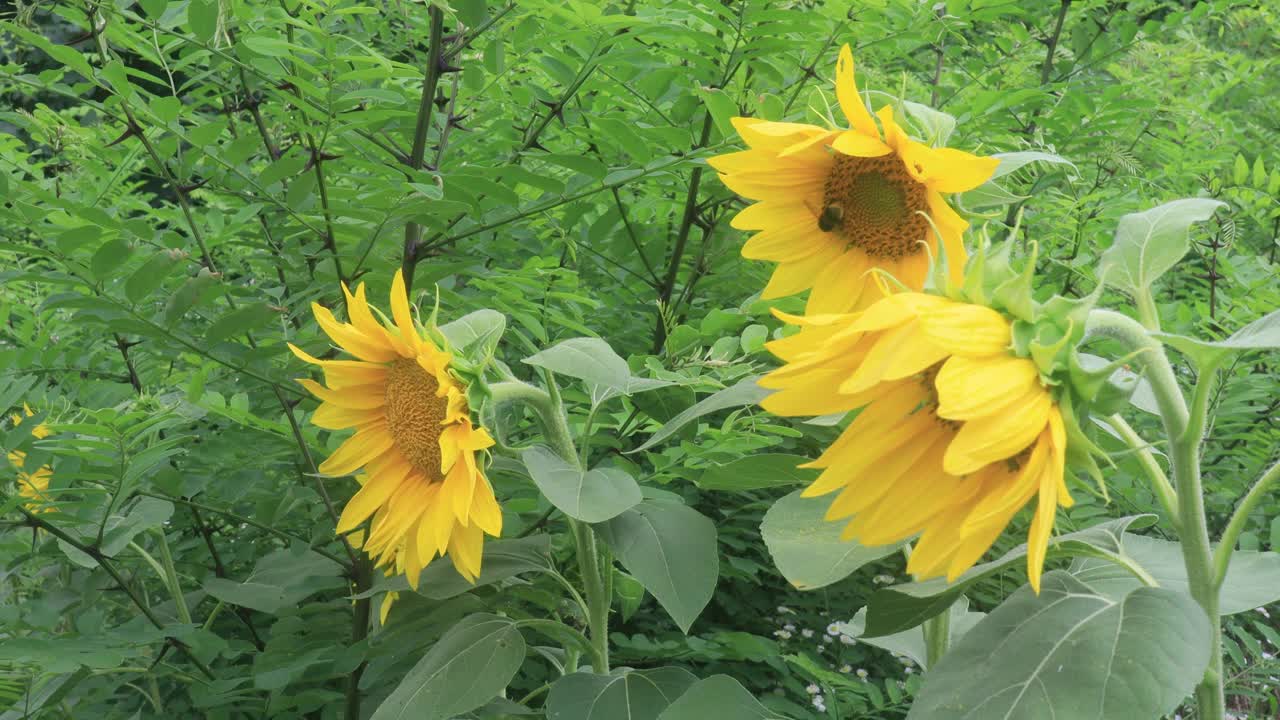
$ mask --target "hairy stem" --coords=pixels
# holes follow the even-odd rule
[[[1280,477],[1280,462],[1276,462],[1259,477],[1236,509],[1223,533],[1214,557],[1214,580],[1216,586],[1221,587],[1227,573],[1234,548],[1242,531],[1247,524],[1251,513]]]
[[[1179,523],[1178,531],[1191,594],[1208,616],[1211,629],[1210,665],[1195,692],[1199,718],[1203,720],[1222,720],[1224,711],[1222,648],[1218,586],[1215,581],[1214,560],[1211,552],[1205,515],[1200,464],[1200,449],[1206,425],[1208,404],[1216,375],[1217,365],[1203,368],[1189,409],[1162,345],[1150,336],[1141,324],[1119,313],[1101,309],[1090,312],[1088,334],[1112,337],[1132,350],[1141,351],[1146,376],[1152,387],[1170,444],[1173,481],[1178,499]],[[1153,306],[1148,293],[1147,302]]]
[[[611,604],[611,595],[602,573],[603,565],[593,529],[589,525],[566,517],[573,533],[579,568],[582,576],[592,651],[592,665],[596,673],[605,674],[609,672],[608,617]],[[519,402],[530,406],[539,417],[547,441],[553,451],[563,460],[576,468],[582,468],[572,437],[563,405],[553,377],[548,373],[547,379],[548,391],[517,381],[500,382],[490,386],[491,400],[496,405],[508,402]]]

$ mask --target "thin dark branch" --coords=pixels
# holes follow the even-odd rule
[[[415,172],[423,168],[436,91],[441,73],[446,63],[443,53],[443,14],[439,7],[431,5],[428,11],[430,19],[429,44],[421,95],[416,121],[413,145],[407,164]],[[406,221],[401,265],[407,292],[411,292],[416,265],[420,252],[422,227],[418,222]]]

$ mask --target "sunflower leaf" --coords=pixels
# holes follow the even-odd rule
[[[641,488],[630,475],[618,468],[596,468],[586,471],[562,459],[546,447],[536,446],[522,452],[522,458],[534,482],[551,503],[571,517],[585,522],[596,523],[612,519],[642,501]]]
[[[1210,623],[1190,595],[1163,588],[1143,587],[1116,599],[1095,594],[1090,587],[1062,571],[1046,573],[1039,596],[1028,586],[1021,589],[970,630],[927,675],[907,720],[937,720],[961,717],[1049,717],[1118,720],[1141,717],[1161,717],[1174,709],[1201,677],[1209,661]]]
[[[408,717],[417,720],[445,720],[470,711],[490,701],[506,687],[524,661],[526,644],[513,619],[487,614],[475,614],[464,618],[440,639],[407,674],[399,685],[374,712],[371,720],[401,720]]]
[[[801,590],[815,590],[842,580],[862,566],[891,554],[903,546],[903,542],[882,546],[868,547],[840,538],[844,523],[826,522],[824,516],[833,498],[804,498],[798,490],[778,500],[766,514],[761,526],[761,533],[778,569],[793,586]]]
[[[617,718],[631,718],[635,720],[655,720],[659,713],[684,694],[698,679],[691,673],[677,666],[643,670],[619,669],[609,675],[600,675],[584,672],[578,672],[563,676],[553,684],[547,698],[546,709],[547,717],[579,720],[613,720]]]
[[[681,696],[659,715],[657,720],[703,720],[708,717],[722,717],[737,720],[785,720],[785,717],[765,707],[736,680],[728,675],[715,675],[692,684]]]
[[[716,526],[710,519],[693,509],[672,500],[647,499],[612,519],[595,527],[627,571],[653,595],[681,629],[686,632],[713,596],[719,573]]]
[[[1267,605],[1280,599],[1280,553],[1238,550],[1233,554],[1231,564],[1220,591],[1220,612],[1224,615],[1232,615]],[[1125,533],[1124,540],[1124,553],[1137,561],[1162,587],[1189,592],[1189,585],[1180,545],[1175,542]],[[1142,585],[1133,575],[1115,564],[1099,558],[1084,557],[1074,560],[1070,570],[1071,574],[1098,592],[1111,597],[1118,597]]]
[[[1143,212],[1125,215],[1119,221],[1112,246],[1103,253],[1100,262],[1099,274],[1107,284],[1131,293],[1146,293],[1157,279],[1174,266],[1190,250],[1189,233],[1192,224],[1208,220],[1218,209],[1227,206],[1223,202],[1206,198],[1189,198],[1172,201]]]

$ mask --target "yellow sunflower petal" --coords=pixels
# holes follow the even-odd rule
[[[330,310],[314,302],[312,306],[313,313],[321,327],[338,346],[358,358],[369,362],[382,363],[390,362],[398,357],[398,353],[386,342],[385,334],[381,337],[370,337],[359,331],[354,326],[338,322]]]
[[[816,222],[816,217],[813,211],[800,202],[759,202],[746,207],[735,216],[731,222],[733,228],[743,230],[764,230],[774,226],[802,224],[807,218]]]
[[[340,407],[356,410],[363,410],[379,408],[385,406],[385,388],[381,385],[365,385],[346,387],[339,390],[328,388],[312,380],[303,378],[296,381],[322,401]]]
[[[384,424],[359,431],[349,438],[328,458],[319,466],[319,471],[325,475],[338,476],[349,474],[363,466],[374,458],[392,447],[393,441]]]
[[[478,579],[481,571],[483,540],[483,531],[477,526],[455,527],[450,537],[449,548],[449,555],[455,567],[462,576],[473,583]]]
[[[419,337],[413,321],[409,305],[405,281],[402,270],[397,270],[394,276],[390,297],[390,303],[394,321],[399,331],[399,338],[415,356],[419,353]]]
[[[1011,329],[1009,321],[996,310],[983,306],[964,303],[951,303],[923,312],[921,318],[921,326],[925,333],[939,346],[954,354],[972,356],[1003,354],[1011,343]]]
[[[956,355],[949,358],[942,366],[935,380],[939,403],[938,416],[952,420],[967,420],[997,413],[1039,385],[1039,372],[1035,364],[1029,359],[1003,355],[974,358]]]
[[[1057,509],[1057,482],[1050,462],[1039,478],[1037,507],[1028,534],[1027,567],[1030,584],[1037,594],[1040,590],[1040,581],[1047,550],[1048,543],[1053,527]]]
[[[371,516],[376,510],[384,505],[410,474],[411,469],[407,463],[400,463],[375,474],[368,475],[361,489],[349,500],[342,513],[336,529],[339,534],[345,533],[355,528]]]
[[[837,135],[831,145],[833,149],[845,155],[855,157],[880,157],[890,153],[894,150],[880,139],[878,133],[874,136],[865,134],[857,130],[850,130]]]
[[[318,427],[331,430],[341,430],[381,421],[385,419],[385,414],[382,408],[366,409],[352,409],[329,403],[322,403],[312,416],[311,422]]]
[[[839,253],[839,248],[832,248],[797,261],[780,263],[775,269],[768,283],[762,292],[761,298],[767,300],[792,295],[811,287],[814,280],[823,267]]]
[[[956,149],[943,147],[930,149],[919,156],[924,166],[923,180],[930,189],[947,193],[964,192],[975,188],[989,180],[999,164],[999,158],[981,157]]]
[[[477,488],[474,494],[470,513],[471,523],[482,529],[486,533],[495,537],[500,536],[503,524],[502,514],[493,492],[492,488],[481,474],[477,479]]]
[[[836,69],[836,84],[837,99],[842,111],[853,128],[864,135],[879,137],[879,132],[859,93],[855,78],[855,65],[849,45],[844,44],[839,52]]]
[[[1020,399],[1006,406],[1006,411],[998,415],[983,417],[965,422],[948,449],[944,462],[947,472],[957,475],[970,473],[985,465],[1010,458],[1031,445],[1047,426],[1052,403],[1050,396],[1043,389],[1035,387]]]
[[[866,274],[871,266],[870,260],[864,252],[856,248],[850,248],[832,261],[820,273],[816,279],[806,307],[806,314],[835,314],[848,313],[857,305],[867,288],[869,280]]]

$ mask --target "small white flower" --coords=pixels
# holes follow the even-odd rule
[[[881,574],[877,575],[873,578],[873,582],[877,584],[889,584],[895,581],[892,575]]]
[[[801,631],[802,636],[807,639],[808,638],[813,638],[814,634],[813,630],[806,628]]]
[[[842,634],[839,639],[842,644],[847,645],[855,645],[857,640],[847,635]]]
[[[914,668],[910,667],[905,667],[904,672],[908,675],[910,675],[914,673]]]
[[[839,623],[832,623],[827,626],[826,633],[833,637],[837,636],[841,634]]]
[[[816,695],[820,692],[820,688],[815,684],[810,683],[806,688],[806,692],[811,695]]]
[[[783,626],[783,629],[789,632],[794,632],[796,629],[796,625],[788,623]]]
[[[905,682],[900,680],[898,681],[897,682],[897,686],[901,689],[905,689]]]
[[[846,663],[839,668],[839,672],[843,674],[848,674],[852,671],[852,667]]]
[[[859,678],[865,681],[868,677],[869,674],[868,671],[862,668],[858,668],[855,673]]]
[[[818,697],[813,698],[813,705],[818,712],[823,712],[825,713],[827,709],[823,700],[821,696],[816,696]]]
[[[792,635],[791,632],[784,630],[779,630],[772,633],[777,637],[783,640],[791,639]]]
[[[1268,611],[1265,607],[1258,607],[1257,612],[1267,618],[1270,618],[1270,615]]]
[[[828,635],[824,635],[822,638],[822,641],[824,644],[833,642],[834,640],[832,636]]]

